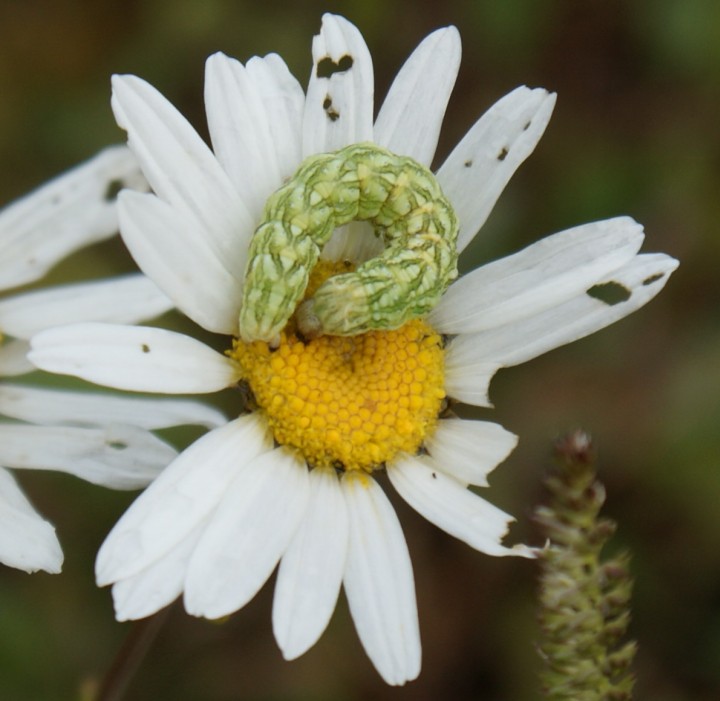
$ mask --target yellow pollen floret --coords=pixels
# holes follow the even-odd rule
[[[416,319],[393,331],[374,331],[350,337],[324,335],[307,342],[299,337],[291,322],[281,335],[280,345],[272,351],[266,342],[256,341],[248,344],[237,339],[230,354],[239,364],[243,381],[249,385],[259,411],[264,413],[277,443],[293,448],[309,465],[371,471],[392,460],[399,452],[416,453],[426,437],[434,431],[445,395],[442,339],[426,322]]]

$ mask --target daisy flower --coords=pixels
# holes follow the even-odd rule
[[[677,263],[665,255],[637,255],[643,239],[642,226],[625,217],[585,225],[551,236],[514,255],[485,265],[452,284],[432,312],[399,328],[347,337],[326,335],[307,341],[290,320],[277,345],[239,338],[238,319],[249,244],[268,197],[288,180],[306,157],[369,141],[426,166],[432,161],[445,108],[458,69],[461,43],[454,27],[436,30],[419,45],[399,72],[373,124],[373,78],[371,57],[359,31],[344,18],[326,14],[312,47],[313,66],[306,94],[278,55],[251,58],[245,65],[218,53],[206,63],[206,110],[213,151],[156,89],[134,76],[115,76],[112,107],[154,193],[122,192],[119,201],[121,233],[141,269],[192,319],[205,329],[230,336],[223,354],[190,337],[155,328],[83,323],[37,335],[31,357],[40,367],[122,389],[167,393],[208,392],[238,386],[246,411],[190,446],[157,478],[120,519],[98,553],[97,583],[112,586],[118,619],[147,617],[182,594],[187,612],[214,619],[245,606],[279,565],[272,614],[274,634],[285,658],[295,658],[312,646],[326,627],[343,585],[362,646],[385,681],[401,685],[419,674],[421,651],[411,562],[400,524],[375,475],[383,468],[397,493],[428,520],[478,550],[493,555],[532,555],[528,547],[502,545],[510,517],[472,491],[514,447],[517,438],[495,423],[459,419],[447,408],[450,399],[488,407],[488,385],[497,368],[517,364],[604,327],[640,307],[660,290]],[[509,178],[534,148],[548,123],[555,97],[544,90],[519,87],[480,118],[435,174],[459,221],[458,251],[463,249],[481,227]],[[308,295],[327,277],[373,257],[378,248],[365,223],[353,223],[335,232],[309,282]],[[621,292],[615,305],[597,299],[604,285]]]
[[[215,427],[223,420],[219,412],[194,402],[178,400],[156,400],[150,403],[132,398],[46,389],[7,382],[4,378],[20,376],[36,369],[26,358],[32,334],[59,324],[90,320],[131,323],[156,316],[172,307],[172,303],[147,277],[137,274],[114,279],[62,286],[4,296],[0,301],[0,520],[0,563],[29,571],[59,572],[64,557],[53,527],[36,512],[7,468],[44,469],[66,472],[95,483],[119,489],[134,489],[147,485],[177,454],[175,450],[152,434],[149,430],[190,422]],[[123,187],[148,188],[130,151],[123,146],[109,149],[0,211],[0,291],[37,281],[57,262],[81,247],[117,233],[116,193]]]

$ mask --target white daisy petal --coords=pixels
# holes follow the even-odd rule
[[[205,435],[188,448],[159,475],[125,513],[115,526],[100,549],[96,564],[97,582],[102,586],[136,575],[162,558],[186,538],[204,520],[209,516],[223,498],[229,486],[247,463],[272,446],[263,423],[256,415],[248,415],[235,420]]]
[[[118,190],[123,187],[145,190],[148,184],[140,172],[137,160],[125,146],[115,146],[103,150],[98,155],[55,179],[0,211],[0,289],[7,289],[39,279],[56,263],[79,248],[114,235],[118,229],[115,201]]]
[[[501,542],[513,518],[466,488],[463,484],[437,470],[421,458],[407,456],[389,466],[387,472],[391,482],[402,498],[423,517],[451,535],[463,541],[475,549],[490,555],[500,556],[513,555],[533,557],[533,550],[521,545],[510,548],[502,546]]]
[[[627,298],[608,303],[583,292],[566,302],[523,320],[483,332],[459,336],[450,343],[446,358],[458,377],[462,376],[465,368],[474,364],[495,363],[500,367],[520,364],[558,347],[584,337],[609,325],[635,311],[652,299],[664,286],[670,274],[678,265],[677,261],[663,254],[645,254],[638,256],[603,280],[598,280],[591,290],[605,287]]]
[[[354,623],[365,651],[384,680],[390,685],[401,685],[416,678],[420,672],[421,650],[412,567],[404,536],[393,507],[377,483],[370,476],[346,471],[341,482],[348,508],[350,527],[350,537],[344,581],[345,590]]]
[[[202,522],[176,546],[157,561],[135,575],[119,581],[112,586],[112,593],[117,621],[135,620],[150,616],[171,603],[181,595],[190,557],[206,523]]]
[[[337,476],[333,470],[315,467],[309,474],[310,494],[306,515],[281,560],[278,572],[273,603],[272,617],[274,634],[285,659],[295,659],[313,646],[327,626],[335,607],[342,581],[348,546],[348,524],[347,509]]]
[[[55,529],[37,514],[8,471],[0,467],[0,512],[3,516],[0,520],[0,562],[8,566],[24,570],[29,573],[42,570],[52,573],[60,573],[63,560],[62,550],[55,534]]]
[[[378,114],[374,128],[374,141],[397,154],[408,156],[429,167],[434,156],[445,111],[460,66],[461,46],[459,32],[452,26],[435,31],[425,38],[408,59],[395,78]]]
[[[148,431],[132,426],[117,425],[97,428],[0,424],[0,462],[14,468],[52,470],[68,473],[90,482],[115,489],[137,489],[145,486],[157,476],[178,454],[174,449]]]
[[[25,374],[33,371],[37,368],[27,359],[27,354],[30,349],[30,345],[28,341],[24,340],[11,340],[0,343],[0,377],[13,377]]]
[[[228,420],[221,412],[210,406],[198,402],[186,400],[139,398],[95,393],[48,390],[4,383],[0,387],[0,415],[37,424],[60,425],[78,424],[89,425],[125,424],[151,430],[183,425],[197,425],[213,428],[224,424]]]
[[[492,407],[488,394],[490,381],[501,366],[498,362],[488,361],[477,352],[477,344],[467,344],[457,343],[455,338],[445,355],[445,391],[449,397],[475,406]]]
[[[504,325],[531,316],[571,298],[605,276],[630,261],[640,248],[644,237],[642,226],[629,217],[620,217],[575,227],[542,239],[519,252],[478,268],[451,285],[436,308],[430,313],[430,322],[439,333],[452,334],[469,333]]]
[[[243,606],[254,596],[271,574],[286,549],[306,511],[309,493],[308,469],[290,451],[280,448],[263,454],[244,466],[242,475],[229,487],[203,533],[191,557],[185,587],[184,599],[186,611],[193,615],[215,618],[230,614]]]
[[[140,268],[162,289],[181,311],[205,329],[218,333],[235,334],[237,330],[242,284],[240,277],[232,274],[215,251],[208,247],[193,221],[154,195],[129,192],[122,192],[117,205],[124,241]]]
[[[253,57],[245,64],[248,74],[258,88],[266,110],[271,137],[280,174],[283,180],[292,176],[302,159],[302,128],[305,98],[304,90],[298,81],[290,72],[282,58],[278,54],[271,53],[264,57]]]
[[[136,76],[116,76],[112,80],[113,89],[112,106],[118,125],[128,132],[128,144],[140,162],[143,172],[157,195],[172,206],[198,228],[197,235],[203,239],[230,271],[243,270],[248,239],[237,232],[253,231],[253,222],[244,203],[211,151],[181,114],[152,86]]]
[[[441,470],[463,484],[470,484],[478,486],[487,486],[487,476],[500,462],[504,461],[517,444],[517,437],[497,424],[490,422],[454,418],[439,420],[435,432],[423,442],[436,466]]]
[[[253,58],[246,68],[238,61],[217,52],[206,61],[205,96],[208,124],[215,154],[239,192],[243,193],[253,222],[258,222],[268,196],[282,185],[284,178],[292,174],[301,160],[300,141],[301,113],[297,108],[302,105],[302,89],[289,73],[280,58],[269,59]],[[294,154],[294,166],[288,170],[286,153],[280,160],[276,142],[278,138]],[[252,232],[248,230],[246,247]],[[301,101],[298,105],[298,90]]]
[[[78,322],[97,321],[116,323],[133,323],[156,317],[172,308],[172,303],[157,287],[153,282],[144,276],[135,274],[116,278],[54,287],[13,296],[0,302],[0,327],[6,333],[17,338],[28,339],[40,331],[51,327]]]
[[[33,338],[30,359],[36,366],[46,371],[71,375],[109,387],[138,391],[184,394],[213,392],[233,385],[239,379],[237,366],[230,359],[189,336],[159,328],[89,323],[59,327],[42,332]]]
[[[485,222],[497,200],[508,182],[521,163],[531,154],[548,124],[555,102],[555,96],[542,89],[530,89],[523,86],[516,89],[498,101],[480,118],[456,147],[437,172],[437,178],[445,194],[452,203],[460,223],[458,242],[458,251],[462,251]]]
[[[357,28],[341,16],[324,13],[320,34],[314,37],[312,47],[313,67],[308,87],[303,124],[303,157],[318,153],[333,151],[353,143],[371,141],[373,137],[373,103],[374,93],[372,60],[362,35]]]

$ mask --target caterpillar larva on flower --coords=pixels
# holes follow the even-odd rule
[[[373,330],[397,328],[410,319],[423,316],[435,306],[451,281],[457,276],[457,217],[430,170],[410,158],[396,155],[376,145],[362,142],[333,152],[311,156],[303,162],[294,176],[270,197],[250,245],[239,324],[241,338],[245,341],[276,339],[303,297],[311,272],[318,261],[322,249],[336,228],[357,219],[370,222],[387,247],[379,256],[363,263],[354,271],[329,278],[297,310],[298,329],[309,339],[324,334],[350,336]]]

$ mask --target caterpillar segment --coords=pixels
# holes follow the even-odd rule
[[[457,217],[430,170],[410,158],[396,155],[376,145],[361,142],[335,152],[311,156],[303,162],[294,176],[267,200],[262,220],[251,241],[239,320],[240,336],[247,343],[255,340],[274,341],[297,309],[296,321],[300,332],[308,339],[326,334],[348,336],[400,327],[410,319],[424,316],[436,305],[451,281],[457,277]],[[303,300],[310,274],[335,229],[354,220],[369,222],[386,247],[380,255],[361,264],[355,271],[328,278],[309,299]]]

